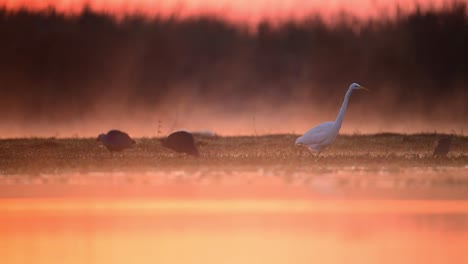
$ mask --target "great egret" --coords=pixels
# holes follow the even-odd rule
[[[122,151],[125,149],[133,147],[136,142],[132,139],[130,137],[127,133],[117,130],[111,130],[106,134],[100,134],[97,139],[97,141],[101,141],[106,148],[112,153],[113,152]]]
[[[199,152],[197,148],[194,143],[194,139],[192,134],[188,132],[184,131],[179,131],[171,134],[165,139],[162,141],[162,145],[165,147],[173,150],[180,153],[186,153],[190,155],[197,156],[199,156]]]
[[[447,156],[450,150],[450,147],[454,136],[452,133],[452,135],[441,138],[437,141],[437,145],[435,149],[434,148],[433,156]]]
[[[302,136],[296,139],[295,145],[306,145],[311,151],[315,151],[319,155],[322,150],[334,142],[337,136],[342,124],[344,116],[348,103],[349,98],[353,90],[364,90],[369,91],[368,89],[356,83],[352,83],[349,88],[345,95],[344,100],[338,115],[334,122],[327,122],[320,124],[313,128],[309,130]]]

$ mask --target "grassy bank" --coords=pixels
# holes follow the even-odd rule
[[[333,167],[337,168],[352,167],[380,168],[385,167],[401,168],[416,167],[468,167],[468,137],[455,137],[452,146],[452,150],[448,157],[432,157],[435,141],[442,135],[432,134],[404,135],[397,134],[378,134],[374,135],[364,135],[340,136],[332,147],[323,152],[318,159],[304,147],[294,145],[296,135],[279,135],[252,137],[196,137],[202,157],[196,158],[176,153],[161,146],[160,140],[156,138],[138,138],[136,147],[113,156],[93,138],[72,138],[68,139],[40,138],[6,139],[0,141],[0,174],[33,174],[50,173],[57,174],[71,172],[81,173],[114,171],[133,172],[167,170],[222,170],[267,169],[303,170]]]

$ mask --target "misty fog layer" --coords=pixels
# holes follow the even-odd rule
[[[392,131],[407,133],[414,132],[463,132],[468,122],[468,18],[466,4],[455,4],[449,8],[429,11],[418,11],[392,19],[359,21],[345,14],[331,26],[315,14],[301,21],[276,23],[262,22],[253,30],[249,27],[230,23],[213,17],[185,18],[148,18],[132,16],[117,20],[110,16],[86,10],[75,16],[65,16],[50,9],[40,12],[0,10],[0,137],[31,136],[95,136],[100,132],[115,128],[125,130],[136,136],[161,136],[175,129],[206,130],[225,134],[301,133],[318,123],[335,119],[348,86],[354,81],[371,89],[371,93],[357,91],[352,95],[342,128],[344,133],[362,133]]]

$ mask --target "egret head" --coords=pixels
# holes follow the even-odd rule
[[[349,88],[349,89],[354,90],[358,90],[363,89],[361,90],[369,91],[368,89],[362,86],[357,83],[352,83]]]

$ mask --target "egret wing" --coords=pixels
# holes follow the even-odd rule
[[[321,144],[325,142],[331,137],[333,137],[335,132],[334,129],[334,122],[327,122],[320,124],[313,128],[307,131],[303,136],[298,139],[297,144],[313,145],[314,144]]]

